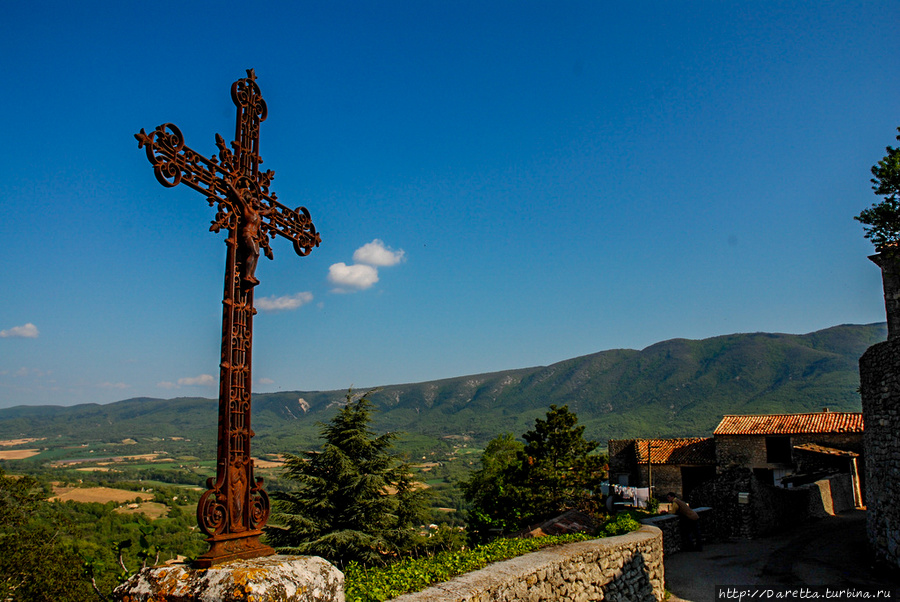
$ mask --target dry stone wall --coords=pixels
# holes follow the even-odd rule
[[[665,598],[662,532],[656,527],[644,526],[639,530],[626,535],[582,542],[546,549],[492,565],[419,592],[395,598],[392,602],[541,602],[583,602],[594,600],[633,602],[650,601],[659,602]]]
[[[650,517],[641,520],[641,524],[650,525],[658,528],[662,531],[663,539],[663,547],[664,555],[671,555],[687,549],[691,542],[686,540],[682,527],[680,516],[668,514]],[[714,513],[711,507],[700,507],[695,509],[699,517],[699,530],[702,542],[707,543],[713,539],[715,532],[711,527]]]
[[[629,534],[548,548],[490,566],[419,592],[395,598],[393,602],[586,602],[590,600],[633,602],[660,602],[665,599],[662,530],[652,526],[642,526],[639,530]],[[122,602],[344,602],[343,575],[334,566],[317,557],[272,556],[217,565],[209,569],[194,569],[184,564],[143,569],[115,591],[114,601]]]
[[[863,404],[866,486],[867,526],[868,538],[878,556],[896,566],[900,566],[900,473],[900,369],[900,338],[894,338],[869,348],[860,359],[860,390]]]

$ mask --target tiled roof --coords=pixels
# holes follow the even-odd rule
[[[829,433],[863,433],[863,418],[861,412],[818,412],[803,414],[747,415],[726,415],[715,430],[713,435],[751,435],[774,434]]]
[[[636,455],[638,463],[648,463],[648,445],[653,464],[693,465],[702,464],[715,464],[715,450],[713,437],[701,438],[653,439],[636,439],[634,442],[636,450]]]
[[[794,446],[795,450],[807,451],[816,453],[839,456],[852,457],[859,457],[858,453],[851,451],[837,449],[811,443],[806,443]]]

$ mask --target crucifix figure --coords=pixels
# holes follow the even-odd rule
[[[148,135],[143,128],[135,137],[152,165],[157,179],[162,186],[173,187],[182,183],[206,196],[208,203],[218,209],[209,231],[228,230],[223,309],[216,477],[207,480],[207,490],[201,497],[197,511],[198,525],[208,537],[210,549],[194,562],[201,568],[229,560],[270,555],[274,550],[258,541],[270,512],[269,499],[263,488],[263,478],[255,478],[250,454],[251,426],[251,376],[253,293],[258,281],[254,273],[261,249],[270,260],[273,256],[269,241],[277,235],[290,239],[300,257],[307,255],[322,242],[305,207],[292,210],[278,202],[269,189],[274,171],[259,172],[259,126],[267,118],[267,108],[258,88],[254,71],[249,69],[246,76],[232,84],[231,95],[237,110],[235,139],[229,149],[220,135],[216,134],[218,153],[206,158],[185,145],[181,131],[172,123],[162,124]]]

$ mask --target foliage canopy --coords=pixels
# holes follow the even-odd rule
[[[299,484],[298,491],[274,493],[276,512],[267,533],[270,543],[286,553],[319,555],[340,566],[352,561],[365,565],[381,564],[391,556],[408,551],[415,543],[418,527],[426,516],[425,492],[417,488],[411,478],[409,466],[390,452],[395,432],[376,436],[371,428],[371,404],[365,395],[354,401],[352,392],[347,394],[347,403],[328,424],[322,425],[321,436],[324,440],[321,450],[286,456],[283,477]]]
[[[95,602],[95,595],[83,578],[80,559],[63,546],[57,529],[47,524],[35,524],[31,519],[41,505],[45,505],[44,492],[37,481],[30,476],[12,477],[6,475],[0,469],[0,599],[13,601],[60,600],[75,602]]]
[[[871,169],[873,177],[871,181],[873,190],[876,195],[883,196],[883,200],[862,211],[855,219],[864,225],[865,237],[871,240],[878,251],[897,245],[900,241],[900,148],[888,146],[886,150],[886,155],[875,165]],[[900,134],[896,138],[900,142]]]
[[[584,438],[584,425],[578,425],[577,415],[564,406],[551,405],[545,419],[536,418],[534,428],[523,435],[526,444],[515,441],[510,434],[501,435],[489,443],[482,457],[482,465],[462,487],[471,507],[469,514],[469,528],[474,537],[485,540],[493,533],[515,531],[537,521],[572,508],[590,510],[594,496],[604,475],[604,457],[592,454],[599,444]]]

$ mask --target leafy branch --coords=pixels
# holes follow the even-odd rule
[[[864,225],[865,237],[871,240],[879,252],[900,246],[900,147],[887,146],[886,155],[875,165],[870,169],[873,176],[871,180],[873,190],[876,195],[883,196],[883,200],[864,210],[854,218]],[[900,142],[900,134],[896,138]]]

